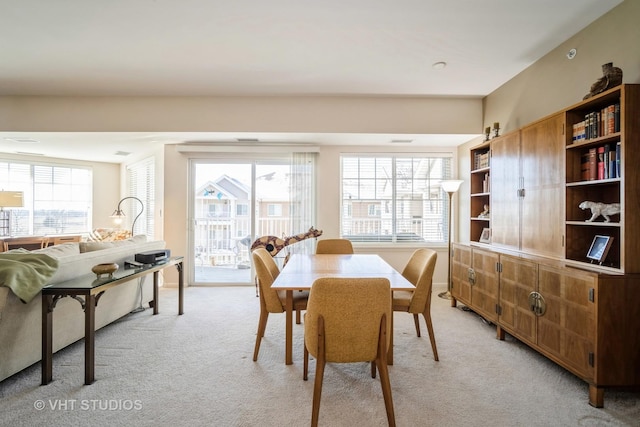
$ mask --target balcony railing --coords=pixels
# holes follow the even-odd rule
[[[249,217],[239,217],[233,218],[229,217],[221,218],[201,217],[194,220],[194,244],[196,260],[202,265],[250,266],[250,247],[256,238],[267,235],[280,237],[291,234],[289,217],[269,218],[258,218],[255,237],[250,235],[251,223]]]

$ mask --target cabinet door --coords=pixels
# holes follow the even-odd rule
[[[491,203],[490,207],[491,223],[491,241],[492,245],[514,249],[519,249],[520,233],[519,211],[520,199],[518,195],[519,183],[520,132],[513,132],[497,138],[491,141]]]
[[[538,281],[538,268],[537,263],[519,258],[501,254],[500,259],[501,270],[500,275],[500,300],[499,325],[518,338],[531,344],[536,344],[536,317],[529,305],[529,296],[531,292],[537,291]]]
[[[564,159],[565,155],[564,134],[564,114],[559,114],[525,127],[521,131],[521,170],[524,192],[522,200],[521,235],[521,250],[531,253],[559,257],[563,257],[564,251],[563,245],[564,223]]]
[[[469,270],[471,267],[471,248],[469,247],[455,244],[453,246],[452,269],[452,286],[451,293],[453,297],[468,306],[471,304],[471,285],[469,281]]]
[[[497,314],[496,309],[498,304],[499,288],[499,283],[497,265],[499,258],[498,254],[483,249],[473,248],[472,259],[472,268],[474,272],[474,281],[471,290],[471,306],[475,311],[486,319],[497,323]]]
[[[545,300],[546,310],[538,319],[538,345],[541,350],[585,380],[594,379],[594,368],[589,362],[590,353],[594,355],[595,347],[595,304],[590,300],[589,293],[594,293],[597,280],[597,275],[572,268],[557,269],[549,266],[539,265],[539,292]]]

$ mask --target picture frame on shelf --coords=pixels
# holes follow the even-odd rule
[[[491,229],[489,228],[484,228],[482,231],[481,236],[480,234],[479,242],[484,243],[490,243],[491,241]]]
[[[595,235],[591,245],[586,255],[592,262],[596,262],[602,264],[606,258],[613,241],[613,237],[609,236],[601,235]]]

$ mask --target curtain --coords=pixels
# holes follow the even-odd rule
[[[306,233],[311,227],[318,228],[316,221],[316,163],[317,153],[295,152],[291,154],[290,199],[290,226],[293,234]],[[315,238],[310,238],[293,245],[288,246],[288,253],[299,253],[310,254],[315,252]]]

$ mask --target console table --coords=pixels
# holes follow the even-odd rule
[[[81,305],[85,313],[85,385],[93,384],[95,375],[95,310],[100,298],[108,289],[148,274],[153,274],[153,315],[158,314],[159,310],[158,285],[158,273],[164,268],[175,265],[178,271],[179,281],[179,289],[178,314],[183,315],[183,293],[184,289],[183,268],[183,256],[172,257],[165,262],[133,269],[120,269],[114,273],[112,277],[96,279],[95,274],[81,276],[70,280],[45,286],[42,290],[42,358],[41,362],[42,372],[42,385],[49,384],[52,380],[52,349],[53,311],[59,299],[69,296],[77,300]]]

